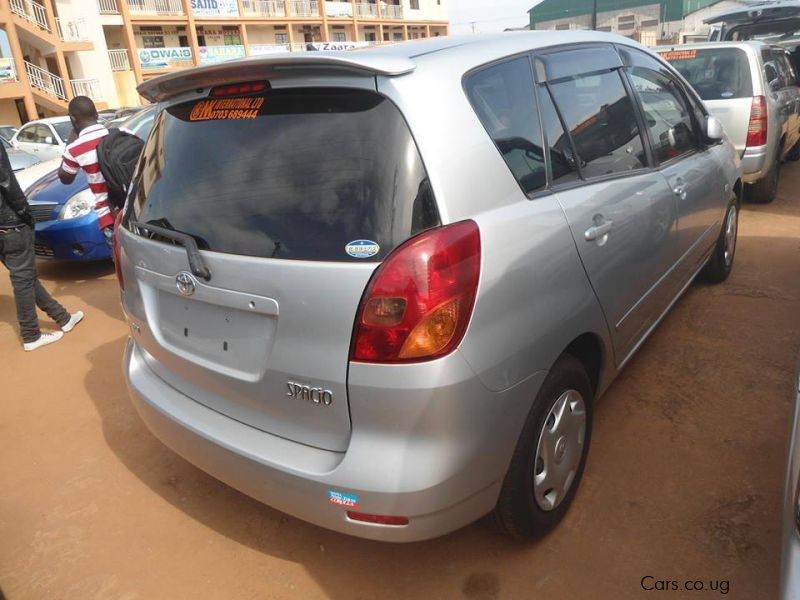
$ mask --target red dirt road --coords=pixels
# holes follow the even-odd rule
[[[0,586],[8,599],[350,598],[712,598],[721,592],[644,592],[640,583],[645,575],[664,580],[729,581],[729,598],[775,599],[779,572],[781,499],[792,396],[792,375],[800,345],[800,167],[784,169],[780,196],[772,205],[743,207],[735,269],[730,281],[720,286],[693,285],[598,405],[588,468],[573,508],[560,528],[534,546],[510,542],[480,523],[432,542],[398,546],[345,537],[285,516],[221,484],[169,451],[147,431],[127,399],[120,363],[127,328],[122,320],[115,277],[106,266],[43,264],[40,271],[47,287],[70,309],[84,309],[87,320],[55,346],[24,354],[17,337],[13,299],[5,272],[0,274]]]

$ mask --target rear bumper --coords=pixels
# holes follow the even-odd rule
[[[756,147],[746,147],[741,159],[742,164],[743,180],[746,183],[753,183],[761,179],[768,172],[771,165],[771,159],[774,158],[769,155],[768,145]]]
[[[412,542],[440,536],[464,526],[487,514],[494,507],[516,438],[509,444],[489,416],[484,422],[485,435],[501,438],[489,449],[485,439],[468,439],[455,446],[446,441],[452,432],[441,431],[441,439],[404,431],[401,424],[389,418],[388,433],[377,437],[366,427],[360,432],[357,418],[347,452],[335,452],[314,448],[258,430],[205,407],[165,383],[149,368],[144,351],[131,339],[125,350],[124,368],[133,404],[152,433],[171,449],[214,477],[270,506],[316,525],[359,537],[396,542]],[[353,521],[346,516],[347,508],[329,502],[329,490],[358,498],[358,512],[410,518],[407,526],[374,525]],[[525,408],[503,412],[505,398],[495,407],[496,396],[483,389],[481,398],[515,420]],[[461,428],[458,414],[447,414],[447,422]],[[409,406],[407,412],[419,421],[424,415]],[[534,376],[529,383],[538,386],[542,378]],[[520,389],[527,398],[531,387],[524,386]],[[480,385],[473,380],[468,383],[474,388]],[[469,399],[455,399],[469,404]]]
[[[98,227],[96,214],[91,214],[77,219],[44,221],[36,224],[36,254],[38,258],[62,260],[106,260],[111,258],[111,252],[106,243],[103,233]]]

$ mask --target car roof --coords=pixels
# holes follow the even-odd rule
[[[24,124],[27,125],[33,123],[57,123],[66,121],[70,121],[68,116],[61,116],[59,117],[52,117],[40,119],[33,120]]]
[[[138,86],[139,94],[151,101],[160,101],[199,87],[229,83],[232,74],[237,73],[244,80],[258,77],[264,67],[288,68],[292,67],[309,68],[313,67],[342,69],[383,76],[402,76],[423,68],[459,69],[463,72],[505,56],[561,45],[597,42],[624,44],[648,50],[635,41],[615,34],[592,31],[516,31],[488,35],[436,37],[345,51],[323,51],[277,54],[252,57],[187,69],[148,80]]]
[[[721,12],[714,15],[702,21],[707,24],[719,23],[740,24],[762,20],[777,19],[795,16],[800,12],[800,0],[771,0],[764,2],[760,2],[750,3],[743,7]]]

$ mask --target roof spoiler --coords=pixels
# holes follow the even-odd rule
[[[348,71],[368,76],[380,75],[397,76],[412,72],[416,65],[410,58],[371,53],[364,51],[338,52],[314,52],[254,57],[205,66],[189,68],[150,79],[137,86],[138,93],[151,102],[160,102],[185,92],[197,89],[255,79],[262,79],[276,71],[291,70],[315,69]]]

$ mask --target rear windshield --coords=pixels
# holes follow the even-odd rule
[[[698,93],[703,100],[712,100],[752,97],[752,85],[748,58],[743,50],[735,48],[727,48],[711,49],[700,49],[674,50],[662,52],[661,56],[667,60],[682,74]]]
[[[204,99],[176,105],[163,110],[156,118],[153,134],[149,137],[137,175],[126,221],[135,220],[180,231],[195,236],[201,249],[248,256],[329,261],[378,260],[411,236],[440,223],[428,178],[410,131],[396,106],[375,92],[341,89],[270,90],[260,95],[214,100]]]

